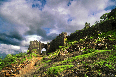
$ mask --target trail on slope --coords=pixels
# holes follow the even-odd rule
[[[16,75],[16,77],[24,77],[22,76],[30,74],[35,71],[40,67],[38,67],[34,66],[36,62],[41,60],[43,57],[34,57],[29,61],[32,63],[27,64],[25,67],[20,70],[19,71],[20,74]]]

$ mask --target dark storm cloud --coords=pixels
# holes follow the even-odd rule
[[[53,33],[52,33],[48,36],[46,35],[46,31],[43,29],[39,28],[35,29],[33,27],[29,27],[32,28],[24,34],[27,35],[37,35],[43,37],[39,40],[44,41],[48,40],[52,40],[59,34]]]
[[[24,37],[23,36],[18,33],[20,32],[15,31],[14,32],[10,32],[11,35],[9,35],[10,38],[14,38],[20,41],[24,40]]]
[[[0,42],[6,44],[16,45],[20,45],[20,43],[23,39],[24,41],[24,37],[23,37],[16,31],[12,32],[10,32],[10,35],[9,35],[5,33],[0,33]]]
[[[19,42],[14,41],[12,38],[7,37],[3,34],[0,34],[0,43],[7,44],[15,45],[19,45],[21,43]]]
[[[44,36],[46,36],[46,31],[43,29],[36,27],[30,26],[30,30],[27,31],[27,33],[26,31],[24,35],[36,35],[36,34],[43,37]]]
[[[48,36],[42,37],[40,40],[42,41],[51,40],[55,39],[57,35],[58,37],[58,34],[54,33],[52,33]]]

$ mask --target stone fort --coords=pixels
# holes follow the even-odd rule
[[[41,54],[41,51],[44,47],[46,50],[47,51],[43,53],[42,51],[42,54],[45,54],[53,52],[57,49],[60,47],[58,46],[64,46],[65,45],[65,41],[67,34],[66,32],[61,32],[63,33],[59,34],[59,36],[58,36],[49,43],[45,44],[40,42],[41,41],[38,42],[37,40],[31,41],[30,42],[29,49],[28,47],[29,52],[27,53],[30,53],[35,52]]]

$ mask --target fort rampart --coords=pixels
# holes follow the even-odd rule
[[[45,44],[40,42],[41,41],[38,42],[37,40],[31,41],[30,42],[29,49],[28,47],[29,52],[28,53],[36,52],[37,53],[41,54],[41,51],[44,47],[46,50],[46,54],[52,52],[54,52],[57,48],[58,50],[59,46],[64,46],[65,45],[65,41],[67,34],[66,32],[61,32],[63,33],[59,34],[59,36],[58,36],[49,43]]]

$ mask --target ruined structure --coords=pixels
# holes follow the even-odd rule
[[[41,54],[41,51],[44,47],[47,51],[47,44],[41,43],[39,40],[39,42],[36,40],[32,41],[30,41],[30,44],[28,49],[29,51],[29,53],[35,52]]]
[[[29,49],[28,47],[29,52],[28,53],[36,52],[37,53],[41,54],[41,51],[44,47],[46,50],[46,54],[52,52],[54,52],[57,48],[58,50],[59,46],[64,46],[65,45],[65,41],[67,34],[66,32],[62,32],[62,33],[58,35],[60,36],[58,36],[53,40],[49,43],[45,44],[40,42],[41,41],[38,42],[37,40],[31,41],[30,42]],[[45,55],[45,52],[44,53]]]
[[[62,33],[58,35],[60,36],[58,36],[53,40],[51,41],[49,46],[51,47],[47,50],[48,53],[53,52],[57,49],[60,47],[58,46],[64,46],[65,45],[65,41],[67,34],[66,32],[62,32]]]

